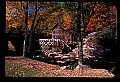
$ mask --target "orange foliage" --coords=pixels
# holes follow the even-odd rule
[[[103,28],[109,24],[110,24],[115,21],[115,12],[117,11],[115,7],[114,6],[106,5],[110,3],[108,3],[102,2],[104,3],[97,4],[94,9],[94,15],[91,17],[89,22],[86,28],[86,32],[93,31],[94,31],[100,28]]]
[[[30,30],[32,23],[32,21],[28,21],[28,27]]]
[[[46,11],[47,10],[43,10],[38,13],[41,15],[43,15]]]
[[[86,27],[85,33],[86,32],[91,32],[95,30],[95,28],[93,27]]]
[[[63,25],[64,25],[66,30],[70,28],[71,27],[72,27],[71,21],[72,23],[72,18],[68,15],[64,17],[64,21]]]

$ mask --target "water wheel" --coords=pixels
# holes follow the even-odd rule
[[[58,46],[61,48],[59,49],[64,49],[64,41],[61,41]]]

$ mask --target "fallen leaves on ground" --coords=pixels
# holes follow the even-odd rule
[[[58,65],[50,64],[35,60],[34,60],[20,56],[16,57],[18,56],[6,56],[5,58],[5,62],[13,62],[21,65],[23,69],[24,68],[28,68],[35,69],[42,71],[43,74],[44,72],[44,77],[88,77],[92,78],[90,77],[101,78],[110,78],[114,77],[114,75],[109,73],[107,70],[103,69],[91,69],[93,68],[78,70],[60,70],[60,66]],[[39,75],[41,74],[36,74],[32,77],[43,77]],[[12,69],[14,68],[9,68],[9,71]]]

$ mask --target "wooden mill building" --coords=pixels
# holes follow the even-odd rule
[[[53,27],[52,32],[52,39],[59,39],[64,41],[65,43],[72,42],[72,32],[68,29],[66,30],[58,23]]]

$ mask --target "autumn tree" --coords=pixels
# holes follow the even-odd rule
[[[110,3],[101,2],[97,4],[94,9],[94,15],[91,17],[86,29],[86,32],[90,31],[88,32],[92,31],[90,32],[95,31],[100,29],[104,29],[104,28],[109,26],[110,25],[114,22],[116,21],[116,13],[115,15],[116,9],[113,4],[109,2]]]
[[[7,1],[6,4],[6,23],[7,27],[12,27],[16,28],[20,26],[25,27],[26,29],[26,33],[29,26],[30,34],[29,42],[28,43],[30,44],[28,48],[28,52],[30,50],[31,44],[32,35],[34,31],[35,28],[37,27],[41,16],[44,12],[44,10],[42,11],[41,12],[40,7],[48,8],[43,4],[47,3],[49,2],[39,2],[35,1],[37,2],[25,1]],[[29,21],[32,21],[31,27],[30,24],[31,22]]]
[[[78,66],[77,66],[80,70],[82,68],[83,64],[82,59],[83,61],[83,39],[85,35],[86,30],[85,32],[86,28],[86,27],[89,22],[89,20],[93,14],[93,11],[96,4],[96,2],[84,2],[80,1],[79,3],[78,1],[77,12],[77,22],[76,20],[77,24],[77,33],[78,39],[77,40],[79,44],[78,47],[79,51],[78,56],[79,57],[78,60]]]
[[[101,28],[100,25],[103,27],[107,25],[113,23],[111,22],[115,21],[115,14],[116,13],[112,12],[116,10],[115,6],[114,8],[111,3],[95,2],[84,2],[79,5],[81,6],[79,9],[81,13],[79,13],[80,17],[78,22],[78,15],[77,11],[78,3],[76,2],[52,2],[34,1],[6,1],[6,27],[9,28],[11,27],[16,28],[20,27],[25,28],[25,41],[28,41],[28,45],[25,47],[29,48],[25,50],[30,51],[31,46],[34,33],[39,29],[42,30],[38,33],[45,33],[46,35],[50,35],[51,31],[55,24],[59,22],[66,30],[69,29],[70,29],[77,33],[80,33],[80,36],[78,36],[81,40],[79,41],[82,41],[82,39],[87,32],[91,32]],[[81,23],[79,24],[81,25],[77,25],[77,22]],[[80,26],[78,29],[77,26]],[[29,39],[29,40],[26,39],[30,38]]]

